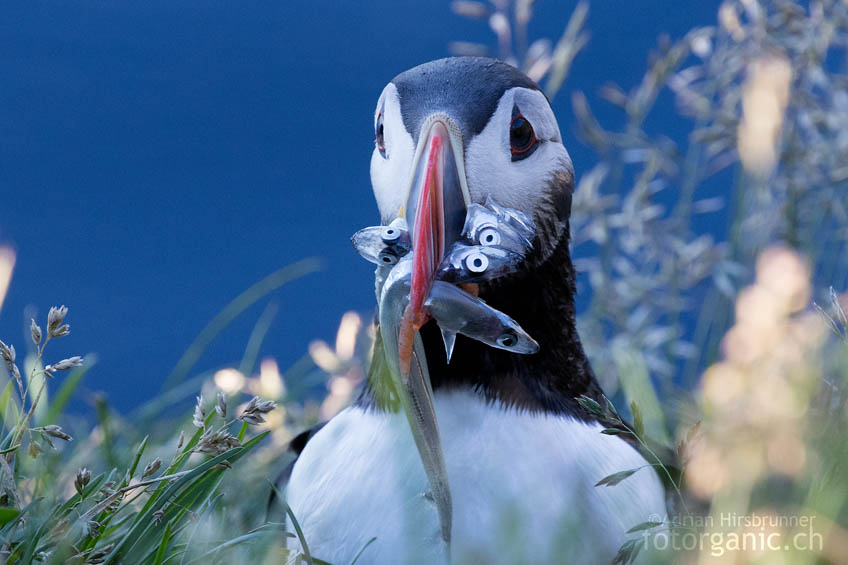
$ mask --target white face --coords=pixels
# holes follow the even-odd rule
[[[408,185],[415,153],[415,142],[412,136],[405,128],[401,114],[401,107],[396,87],[390,83],[380,96],[374,116],[375,133],[382,113],[383,136],[385,151],[385,158],[376,142],[372,155],[370,168],[372,185],[380,214],[385,225],[397,216],[401,206],[405,205],[409,189]]]
[[[572,170],[571,160],[563,144],[558,125],[548,102],[541,92],[516,86],[504,92],[495,111],[482,131],[465,143],[464,156],[467,183],[472,202],[483,203],[489,195],[500,205],[533,215],[540,202],[545,196],[545,190],[555,171]],[[406,203],[416,148],[416,142],[404,126],[398,94],[394,84],[389,84],[380,96],[374,116],[375,131],[382,125],[382,147],[377,143],[372,155],[370,171],[374,193],[383,222],[389,223]]]

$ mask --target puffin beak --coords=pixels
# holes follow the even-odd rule
[[[414,334],[431,318],[424,305],[427,298],[438,267],[448,249],[460,236],[470,198],[464,169],[463,146],[460,131],[447,115],[437,114],[427,119],[422,129],[414,161],[407,207],[407,221],[412,227],[412,245],[413,261],[409,302],[403,314],[399,331],[399,360],[402,373],[408,375],[412,352]]]

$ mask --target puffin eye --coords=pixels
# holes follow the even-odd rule
[[[532,127],[528,120],[522,114],[518,113],[514,115],[510,124],[510,149],[512,156],[512,161],[522,160],[532,154],[535,149],[538,145],[538,140]]]
[[[382,112],[378,115],[375,134],[376,139],[375,142],[376,146],[380,153],[383,158],[387,157],[384,138],[384,127],[383,116]]]

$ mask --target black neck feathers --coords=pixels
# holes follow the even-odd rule
[[[488,304],[514,318],[540,345],[540,351],[532,355],[521,355],[497,349],[459,335],[450,364],[447,363],[440,331],[433,320],[421,329],[433,390],[465,389],[475,391],[488,400],[527,411],[565,414],[584,420],[593,419],[576,400],[581,394],[600,400],[602,393],[581,344],[576,328],[574,295],[576,291],[575,271],[570,257],[568,219],[570,212],[572,179],[570,173],[564,173],[552,179],[547,193],[552,195],[536,215],[537,239],[534,251],[520,270],[515,273],[480,285],[479,294]],[[381,385],[373,382],[367,384],[357,404],[374,407],[373,388]]]

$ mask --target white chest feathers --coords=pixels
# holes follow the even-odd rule
[[[616,472],[648,465],[644,458],[620,438],[600,434],[601,427],[562,417],[531,414],[490,404],[470,392],[437,393],[434,397],[453,502],[452,544],[449,553],[441,541],[436,508],[426,495],[427,480],[404,416],[351,408],[340,413],[309,441],[295,466],[287,490],[288,503],[301,526],[312,555],[336,564],[347,564],[372,537],[377,539],[364,550],[358,563],[608,563],[626,538],[625,532],[636,524],[665,515],[664,490],[652,467],[646,467],[616,486],[594,486],[601,478]]]

